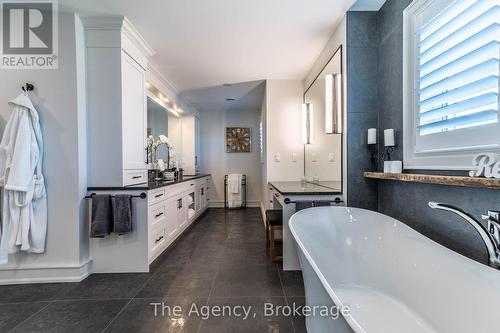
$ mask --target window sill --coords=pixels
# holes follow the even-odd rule
[[[496,189],[500,189],[500,179],[475,177],[453,176],[418,174],[403,173],[395,174],[376,172],[365,172],[363,177],[382,180],[390,180],[406,182],[411,182],[429,184],[433,184],[468,187]]]

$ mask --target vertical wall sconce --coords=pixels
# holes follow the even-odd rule
[[[312,144],[314,140],[313,125],[314,127],[314,119],[313,104],[311,103],[304,103],[302,109],[302,140],[303,144]]]
[[[342,77],[340,73],[338,74],[327,74],[325,77],[325,134],[342,134]]]

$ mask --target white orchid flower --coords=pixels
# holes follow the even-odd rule
[[[159,141],[162,143],[168,143],[168,137],[167,137],[164,135],[160,135],[159,137]]]

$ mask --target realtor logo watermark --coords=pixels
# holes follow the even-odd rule
[[[28,1],[16,0],[2,0],[1,5],[1,57],[0,68],[5,69],[58,69],[58,5],[57,0],[34,0]]]

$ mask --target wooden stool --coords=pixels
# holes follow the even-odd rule
[[[282,261],[284,257],[276,255],[276,242],[278,241],[275,237],[275,231],[283,231],[283,216],[282,209],[267,209],[266,212],[266,239],[269,246],[269,252],[270,256],[273,261]]]

